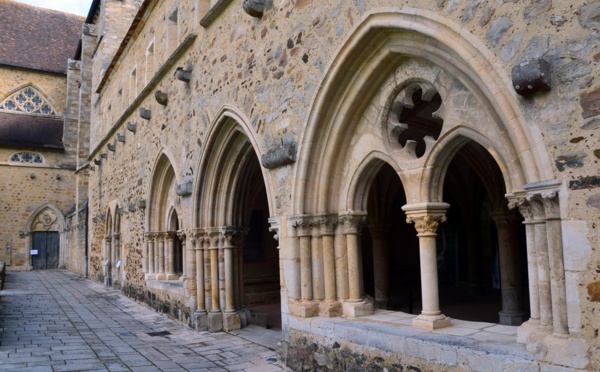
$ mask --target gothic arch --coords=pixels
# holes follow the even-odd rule
[[[53,103],[51,99],[44,94],[42,89],[32,83],[27,83],[13,89],[0,100],[0,110],[18,111],[26,113],[33,113],[37,114],[58,116],[59,114],[55,108],[56,105]],[[27,103],[29,104],[30,109],[25,109],[23,105]],[[20,102],[15,101],[20,97],[24,101]]]
[[[178,182],[178,172],[176,172],[172,156],[168,155],[167,151],[164,148],[157,157],[153,167],[153,172],[151,181],[147,219],[147,231],[165,231],[167,226],[169,208],[175,207],[175,189]]]
[[[59,265],[62,265],[64,259],[61,248],[65,246],[65,239],[64,232],[66,225],[66,221],[61,211],[53,204],[47,201],[35,209],[28,218],[25,229],[26,242],[28,261],[31,262],[31,257],[30,253],[33,247],[32,233],[45,231],[47,232],[54,231],[59,233]]]
[[[253,186],[243,184],[240,180],[247,176],[250,170],[242,164],[250,164],[253,157],[260,159],[261,152],[257,142],[255,133],[248,124],[247,118],[235,107],[224,105],[209,128],[204,147],[200,155],[201,161],[196,178],[196,190],[194,203],[197,213],[194,214],[194,226],[221,226],[242,225],[239,216],[243,216],[244,212],[236,209],[240,206],[239,199],[243,197],[250,191],[246,188]],[[257,170],[262,176],[259,181],[264,183],[267,195],[270,215],[273,215],[273,194],[269,179],[263,167]]]
[[[458,25],[450,24],[434,13],[422,10],[393,8],[388,11],[380,11],[367,14],[340,50],[329,67],[318,92],[301,142],[299,160],[293,194],[293,214],[318,213],[331,212],[330,200],[336,189],[333,177],[326,177],[341,166],[346,159],[343,155],[356,130],[359,121],[348,118],[361,117],[371,99],[377,94],[384,79],[392,73],[397,65],[408,58],[421,59],[441,68],[456,77],[468,90],[481,99],[492,124],[487,133],[494,136],[499,164],[504,165],[510,180],[507,191],[520,190],[524,184],[551,178],[549,162],[545,149],[536,148],[535,133],[531,133],[520,113],[509,79],[500,67],[494,63],[492,55],[482,43],[460,29]],[[417,203],[427,201],[422,194],[408,202]],[[444,143],[444,137],[437,140]]]

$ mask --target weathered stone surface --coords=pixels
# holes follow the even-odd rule
[[[482,13],[482,14],[479,21],[479,25],[482,27],[486,26],[490,21],[492,17],[495,13],[495,8],[490,7],[486,7]]]
[[[533,0],[531,5],[530,5],[525,9],[524,16],[525,19],[530,19],[538,17],[548,12],[552,7],[552,0]]]
[[[600,115],[600,89],[596,89],[590,92],[582,93],[580,96],[580,104],[583,110],[582,114],[583,118],[588,118],[588,117]]]
[[[292,143],[284,143],[280,146],[274,149],[268,151],[266,154],[262,155],[261,160],[263,166],[268,169],[272,169],[280,167],[286,165],[294,163],[296,160],[296,155],[297,147],[295,143],[291,142]]]
[[[585,176],[587,177],[582,177],[576,180],[573,180],[569,182],[569,189],[573,190],[590,189],[600,187],[600,176]]]
[[[514,25],[512,19],[506,16],[503,16],[493,21],[489,30],[486,34],[488,40],[492,46],[496,46],[504,36],[509,29]]]
[[[592,249],[588,237],[589,233],[588,224],[586,221],[562,221],[564,259],[564,266],[565,270],[576,271],[582,271],[586,270],[592,253]]]
[[[596,29],[600,29],[600,5],[597,1],[583,6],[579,9],[579,21],[582,27]]]
[[[461,19],[463,22],[467,22],[471,21],[474,17],[478,7],[484,1],[482,0],[469,0],[461,16]]]
[[[600,302],[600,282],[592,282],[594,283],[589,283],[587,286],[588,295],[591,302]]]
[[[583,162],[586,155],[582,150],[577,152],[573,152],[558,156],[555,160],[556,165],[558,170],[562,172],[567,168],[579,168],[583,167]]]
[[[513,59],[520,47],[522,42],[522,35],[516,33],[511,39],[502,49],[500,55],[502,62],[507,63]]]

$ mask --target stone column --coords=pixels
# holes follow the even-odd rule
[[[182,283],[188,279],[188,262],[192,259],[190,255],[193,251],[188,252],[187,249],[186,235],[184,231],[182,230],[177,232],[177,237],[181,243],[182,265],[182,274],[179,279]]]
[[[118,285],[116,286],[121,286],[120,275],[122,264],[120,256],[120,233],[114,233],[112,239],[112,251],[111,266],[113,267],[111,275],[112,276],[113,286]]]
[[[312,277],[312,287],[313,299],[318,301],[325,299],[324,277],[323,254],[323,247],[321,237],[321,224],[325,222],[325,220],[321,218],[314,220],[311,224],[312,227],[311,232],[311,249]]]
[[[243,327],[251,323],[251,311],[245,307],[244,276],[244,271],[243,250],[247,235],[249,231],[247,228],[237,228],[234,234],[232,243],[234,247],[233,252],[234,280],[234,299],[235,303],[234,305],[239,315],[240,326]]]
[[[166,240],[167,242],[166,247],[167,253],[167,257],[166,280],[172,280],[177,279],[177,276],[174,271],[175,271],[175,239],[176,237],[174,233],[170,232],[171,233],[166,233]]]
[[[155,253],[157,257],[158,266],[157,275],[157,280],[162,280],[166,279],[165,268],[165,241],[166,233],[162,232],[157,234],[158,244],[158,248]]]
[[[502,309],[499,313],[500,324],[511,325],[520,325],[524,322],[525,313],[522,307],[522,297],[519,246],[517,224],[519,220],[517,215],[513,212],[505,211],[491,212],[491,216],[497,228],[501,277]]]
[[[220,304],[219,275],[219,255],[220,237],[218,231],[212,231],[209,233],[210,245],[209,249],[210,255],[210,272],[211,294],[211,308],[208,320],[208,330],[212,332],[217,332],[223,330],[223,321]]]
[[[152,232],[145,233],[146,238],[147,250],[147,255],[144,261],[147,262],[147,270],[146,279],[151,280],[155,279],[155,242],[156,234]]]
[[[145,233],[144,236],[146,240],[144,246],[143,244],[142,261],[142,272],[147,275],[149,272],[148,262],[149,262],[148,258],[149,252],[149,240],[150,240],[148,236],[149,233]]]
[[[343,305],[343,314],[349,317],[357,317],[371,314],[373,311],[373,304],[369,302],[364,301],[362,297],[362,285],[360,233],[366,222],[366,214],[357,213],[355,214],[347,214],[340,217],[344,224],[344,233],[346,238],[346,242],[348,269],[348,298]]]
[[[303,300],[313,300],[312,272],[311,241],[311,233],[312,227],[308,220],[300,220],[296,222],[296,234],[299,240],[300,250],[301,298]]]
[[[519,195],[512,195],[510,198],[509,209],[518,208],[525,221],[527,253],[528,282],[529,288],[530,318],[519,327],[517,335],[517,343],[526,343],[528,339],[533,332],[537,332],[540,326],[540,302],[538,282],[537,251],[535,236],[535,228],[533,207],[520,192]]]
[[[538,292],[539,296],[540,327],[539,331],[543,333],[549,333],[552,328],[552,304],[550,288],[550,273],[548,251],[548,244],[545,217],[545,212],[540,197],[533,195],[529,195],[528,200],[532,208],[534,219],[533,219],[537,259]]]
[[[387,309],[389,305],[389,273],[387,239],[387,235],[389,231],[389,225],[381,224],[375,225],[371,224],[367,226],[372,239],[374,275],[375,301],[377,308],[382,309]]]
[[[224,262],[225,299],[224,320],[224,330],[227,332],[241,328],[240,315],[235,311],[234,268],[234,249],[233,241],[235,229],[231,228],[225,228],[221,230],[221,237]]]
[[[338,222],[334,239],[335,261],[336,289],[337,298],[340,300],[345,300],[349,298],[348,279],[348,265],[347,256],[346,237],[343,232],[343,224]]]
[[[551,292],[552,303],[553,331],[554,335],[565,335],[569,334],[567,318],[566,293],[563,250],[562,241],[562,230],[559,200],[557,191],[551,191],[542,193],[542,201],[546,216],[546,230],[547,234]]]
[[[342,312],[341,304],[337,301],[336,292],[336,273],[335,262],[334,237],[337,220],[336,218],[326,218],[321,225],[321,237],[323,258],[325,301],[321,308],[320,315],[330,317],[340,316]]]
[[[414,222],[419,238],[420,261],[422,300],[422,313],[413,320],[413,327],[429,329],[432,330],[450,326],[451,320],[442,314],[439,305],[439,293],[437,269],[436,232],[440,222],[446,221],[445,212],[449,206],[447,203],[422,203],[402,206],[402,209],[406,212],[408,224]]]
[[[111,235],[106,235],[105,240],[104,257],[105,259],[103,264],[104,266],[104,282],[105,286],[112,286],[111,277],[111,263],[112,259],[111,254],[111,245],[112,239]]]
[[[199,229],[191,233],[191,246],[190,254],[196,257],[192,260],[194,264],[190,264],[188,270],[190,277],[187,282],[190,293],[190,296],[195,298],[195,309],[193,316],[193,326],[198,331],[206,331],[208,328],[208,318],[206,310],[205,296],[204,265],[204,247],[205,237],[204,233]],[[194,300],[194,299],[190,298],[191,304]]]

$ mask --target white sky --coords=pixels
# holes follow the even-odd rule
[[[52,9],[64,12],[71,13],[83,16],[87,16],[91,5],[92,0],[14,0],[14,1],[39,7]]]

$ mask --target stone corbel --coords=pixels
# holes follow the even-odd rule
[[[151,118],[151,111],[152,110],[141,107],[138,112],[140,117],[143,119],[148,120],[152,119]]]
[[[136,133],[137,129],[137,123],[127,122],[126,126],[127,130],[128,130],[133,133]]]
[[[537,93],[547,91],[551,89],[551,77],[550,64],[545,60],[540,58],[522,62],[512,69],[512,80],[515,91],[521,96],[528,97]]]
[[[256,18],[262,17],[266,7],[266,0],[244,0],[243,3],[243,8],[246,13],[253,17],[258,17]]]
[[[117,134],[117,141],[120,142],[125,143],[125,134]]]
[[[291,141],[286,143],[284,141],[279,147],[269,150],[265,155],[264,153],[261,157],[262,166],[268,169],[273,169],[277,168],[294,163],[296,160],[297,146],[295,142]]]
[[[145,209],[146,207],[146,201],[145,199],[141,199],[137,201],[137,207],[140,209]]]
[[[167,105],[168,101],[168,95],[165,93],[159,90],[157,90],[154,95],[156,100],[160,105],[165,106]]]
[[[186,83],[189,83],[191,79],[191,70],[185,70],[181,67],[178,67],[175,72],[175,76],[177,79]]]
[[[191,195],[193,190],[193,184],[192,180],[188,180],[178,185],[176,185],[176,194],[183,197]]]
[[[115,142],[107,144],[107,147],[109,151],[114,152],[116,151],[116,140]]]

